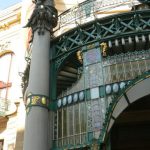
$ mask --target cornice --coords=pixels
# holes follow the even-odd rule
[[[17,13],[19,14],[16,14],[14,19],[1,24],[0,27],[0,31],[8,30],[10,27],[16,24],[20,24],[21,22],[21,12]]]
[[[10,50],[2,50],[4,51],[0,51],[0,57],[1,57],[7,54],[13,54],[14,52]]]
[[[0,12],[0,20],[6,19],[7,18],[18,13],[19,12],[21,12],[22,7],[22,3],[17,3],[17,4],[9,7],[1,11]]]

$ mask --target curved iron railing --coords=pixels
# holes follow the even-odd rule
[[[56,27],[54,32],[58,31],[59,30],[64,27],[69,25],[70,27],[70,24],[75,24],[73,25],[78,26],[78,24],[83,24],[92,20],[93,19],[97,18],[98,13],[99,14],[103,14],[103,13],[108,11],[117,7],[126,5],[130,8],[132,8],[134,5],[140,3],[136,0],[104,0],[87,0],[65,11],[58,16],[58,26]],[[62,31],[61,34],[63,33],[66,31]]]
[[[0,116],[4,116],[8,114],[9,114],[9,113],[11,110],[13,105],[11,104],[10,100],[0,97]]]
[[[150,32],[150,27],[149,10],[145,10],[141,11],[131,12],[110,16],[102,19],[96,20],[87,24],[82,26],[78,26],[78,27],[52,40],[52,45],[55,50],[55,54],[53,56],[52,60],[55,60],[58,69],[60,65],[67,56],[81,48],[81,47],[89,45],[96,42],[102,43],[103,42],[108,42],[109,40],[113,41],[117,38],[118,40],[122,38],[125,38],[144,35],[148,36]]]

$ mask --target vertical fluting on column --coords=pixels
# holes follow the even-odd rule
[[[36,0],[35,3],[35,8],[28,23],[25,27],[31,27],[32,29],[33,34],[32,45],[32,54],[30,70],[29,78],[29,82],[27,90],[26,101],[26,110],[27,108],[26,122],[24,140],[24,150],[48,150],[49,148],[49,136],[48,132],[49,124],[49,114],[48,110],[49,98],[49,82],[50,76],[49,72],[50,67],[49,60],[50,38],[51,38],[52,29],[56,26],[57,22],[57,10],[54,8],[52,0]]]

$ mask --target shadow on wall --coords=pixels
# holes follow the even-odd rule
[[[24,139],[23,141],[24,137],[24,129],[21,129],[17,131],[16,141],[16,145],[14,149],[11,149],[12,147],[13,146],[15,145],[10,145],[9,144],[8,149],[9,150],[21,150],[23,149],[23,143]],[[10,147],[10,149],[9,149],[9,145]]]

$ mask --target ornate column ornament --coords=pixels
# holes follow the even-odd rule
[[[44,107],[48,109],[49,101],[49,97],[48,97],[44,95],[36,94],[32,94],[30,93],[27,97],[26,105],[26,109],[27,113],[28,114],[32,106],[37,106]]]
[[[44,0],[35,0],[34,2],[36,5],[34,10],[29,20],[28,21],[28,22],[25,27],[31,27],[32,29],[33,35],[35,31],[38,30],[38,34],[40,35],[44,35],[44,32],[45,30],[50,31],[50,35],[52,32],[52,30],[55,26],[56,28],[58,17],[58,13],[56,9],[55,8],[55,7],[48,5],[44,3],[46,1]]]

